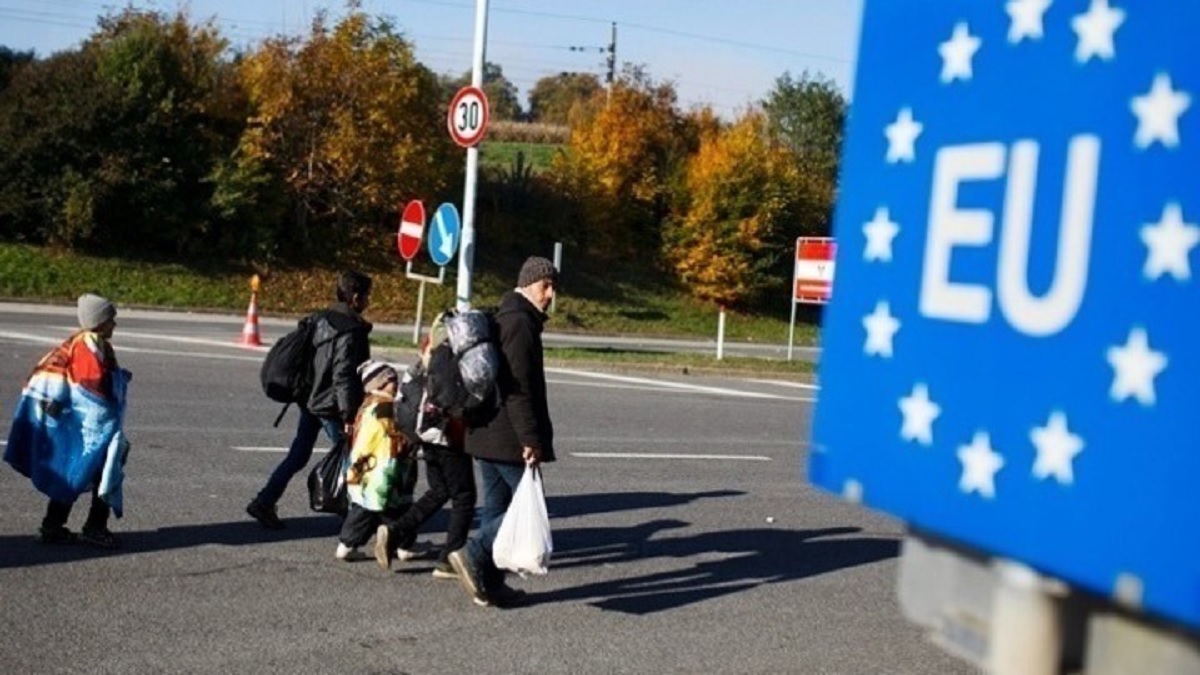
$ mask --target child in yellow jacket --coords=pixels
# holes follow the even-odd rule
[[[339,536],[339,542],[335,555],[338,560],[358,559],[357,549],[367,542],[380,525],[394,522],[412,505],[417,477],[417,464],[393,419],[393,409],[398,383],[398,375],[392,367],[380,361],[369,360],[359,367],[365,398],[357,414],[347,477],[347,490],[350,506]]]

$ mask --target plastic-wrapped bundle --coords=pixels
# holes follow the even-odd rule
[[[499,353],[491,335],[491,318],[484,312],[475,309],[462,312],[449,310],[440,317],[446,332],[446,341],[452,354],[457,377],[448,377],[438,371],[445,362],[440,359],[431,358],[430,370],[434,376],[431,388],[435,392],[433,397],[438,404],[449,410],[469,410],[488,402],[495,402],[497,380],[500,367]]]
[[[457,355],[463,355],[467,350],[481,342],[487,341],[490,337],[489,321],[487,316],[479,310],[469,310],[462,312],[450,312],[446,314],[445,324],[452,350]]]
[[[471,402],[465,407],[472,407],[487,400],[493,393],[499,370],[499,360],[494,344],[490,342],[479,342],[460,355],[459,362],[459,370],[464,386],[471,396]]]

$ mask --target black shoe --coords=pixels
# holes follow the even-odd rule
[[[465,547],[451,552],[448,556],[448,561],[456,573],[459,580],[464,589],[470,594],[473,600],[477,605],[486,606],[490,604],[483,588],[476,566],[467,553]]]
[[[121,543],[117,536],[106,528],[91,528],[85,527],[80,533],[79,540],[84,543],[101,548],[110,549],[115,549],[120,548]]]
[[[525,603],[527,593],[523,590],[513,588],[502,583],[500,586],[487,590],[486,594],[487,600],[487,606],[492,606],[500,608],[509,608],[519,606]]]
[[[278,518],[274,505],[267,505],[261,502],[257,499],[253,499],[246,508],[246,512],[263,526],[269,529],[273,529],[277,530],[285,527],[284,523]]]
[[[39,529],[36,539],[38,543],[49,545],[72,544],[78,542],[78,535],[65,527],[48,528],[44,526]]]

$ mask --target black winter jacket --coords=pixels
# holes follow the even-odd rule
[[[528,446],[540,448],[542,462],[554,462],[553,429],[549,414],[541,335],[547,316],[519,292],[511,291],[506,293],[495,316],[499,331],[501,365],[498,382],[502,402],[499,410],[487,419],[474,421],[466,436],[466,451],[474,457],[506,463],[523,463],[522,448]]]
[[[373,326],[344,303],[339,302],[319,314],[313,338],[316,346],[313,364],[313,388],[306,407],[315,416],[341,420],[345,425],[353,422],[363,399],[362,383],[357,367],[370,358],[369,333]]]

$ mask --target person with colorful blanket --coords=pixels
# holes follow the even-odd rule
[[[77,540],[105,548],[117,548],[121,542],[108,528],[110,512],[121,518],[123,469],[130,446],[122,430],[130,372],[119,367],[110,341],[115,328],[116,308],[110,300],[88,293],[77,298],[77,315],[81,329],[40,359],[27,382],[15,410],[4,459],[50,499],[36,539],[45,544],[71,543]],[[91,507],[79,536],[67,529],[67,521],[77,497],[90,490],[92,494]]]

